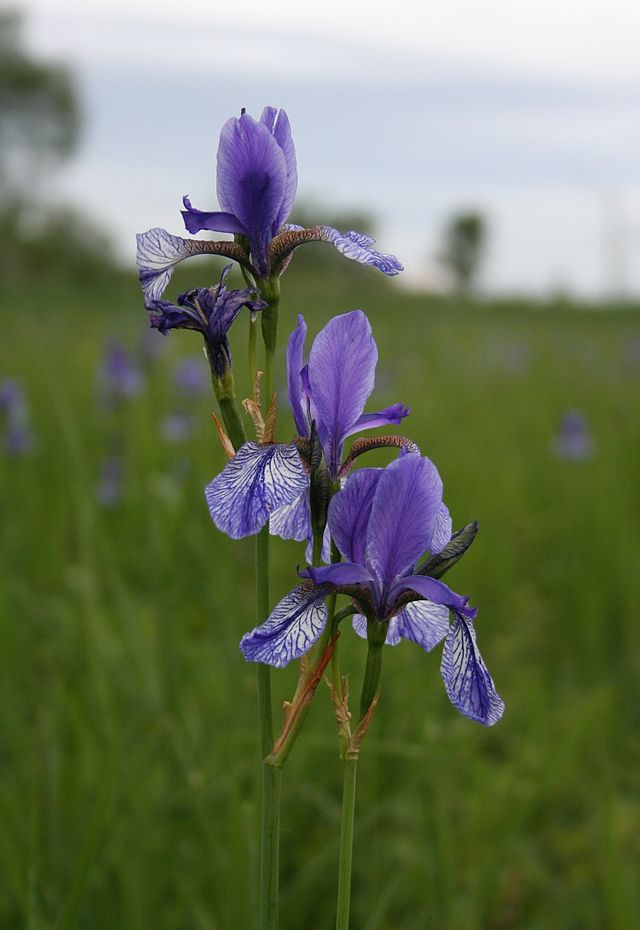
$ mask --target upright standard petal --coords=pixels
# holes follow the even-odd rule
[[[377,355],[377,349],[368,319],[360,309],[335,317],[323,328],[315,339],[310,354],[308,375],[312,397],[321,422],[317,427],[327,455],[327,466],[332,477],[338,474],[344,439],[362,413],[366,402],[373,389]]]
[[[247,442],[241,447],[219,475],[215,477],[205,489],[205,494],[211,516],[218,529],[235,539],[257,533],[277,509],[295,500],[308,487],[308,477],[294,443],[262,445],[254,442]]]
[[[408,454],[398,458],[384,469],[377,486],[368,527],[367,548],[370,561],[376,572],[384,584],[388,585],[411,568],[427,548],[432,538],[437,517],[442,501],[442,483],[436,468],[428,458],[412,454]]]
[[[265,663],[280,668],[305,654],[317,640],[325,627],[327,616],[325,598],[329,592],[329,588],[318,588],[309,581],[294,589],[280,601],[266,621],[242,637],[240,648],[246,660]]]
[[[441,672],[449,699],[454,706],[464,715],[486,726],[494,725],[502,716],[504,709],[504,703],[498,694],[477,646],[473,622],[458,613],[446,639],[441,662]]]
[[[287,179],[283,201],[278,215],[275,222],[276,229],[280,228],[286,221],[292,209],[296,194],[298,181],[296,155],[288,116],[283,109],[278,110],[272,107],[265,107],[261,116],[261,122],[267,126],[282,150],[287,164]]]
[[[307,328],[303,315],[298,315],[297,325],[290,335],[287,350],[287,378],[289,399],[298,435],[302,437],[309,437],[309,428],[303,404],[304,391],[301,376],[304,363],[303,354]]]
[[[250,241],[253,260],[260,275],[266,275],[269,270],[268,248],[276,229],[276,224],[285,196],[288,174],[286,157],[277,141],[264,123],[255,121],[250,115],[245,113],[238,119],[233,118],[227,121],[222,130],[218,152],[217,173],[218,200],[224,211],[234,215],[246,230]]]
[[[329,504],[328,523],[333,539],[344,559],[350,562],[362,565],[366,564],[367,529],[376,488],[383,470],[378,468],[363,468],[351,473],[343,489],[333,496]]]
[[[137,234],[137,266],[146,302],[152,302],[160,299],[173,273],[176,264],[190,257],[203,254],[223,255],[245,265],[247,264],[247,257],[243,249],[235,242],[213,242],[183,239],[172,235],[162,228],[153,228],[144,233]]]

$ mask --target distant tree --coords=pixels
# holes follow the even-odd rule
[[[464,211],[453,215],[449,220],[444,230],[444,242],[440,255],[440,259],[447,269],[453,280],[454,287],[459,293],[468,294],[472,292],[476,283],[478,273],[485,251],[487,235],[487,224],[483,215],[475,211]]]
[[[69,71],[60,65],[35,61],[24,47],[22,14],[16,10],[0,10],[0,209],[15,208],[18,203],[28,201],[41,177],[57,163],[71,154],[78,139],[80,120],[78,99]]]
[[[16,10],[0,10],[0,234],[3,244],[0,254],[0,278],[21,282],[30,275],[67,274],[77,279],[96,275],[109,268],[113,258],[108,237],[82,214],[78,214],[71,207],[52,203],[47,196],[52,174],[59,165],[73,153],[79,137],[80,113],[77,93],[70,72],[62,65],[34,60],[25,47],[22,14]]]

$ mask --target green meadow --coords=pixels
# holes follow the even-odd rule
[[[478,518],[478,540],[445,580],[479,607],[477,630],[481,651],[508,708],[501,723],[488,730],[463,718],[448,704],[439,672],[440,648],[428,655],[408,641],[384,653],[381,699],[360,757],[354,860],[353,929],[362,930],[629,930],[640,925],[640,319],[639,308],[577,307],[567,301],[550,304],[463,302],[406,292],[373,271],[348,265],[305,277],[295,263],[283,281],[280,346],[302,311],[313,335],[331,315],[359,306],[369,314],[379,348],[378,381],[369,410],[401,400],[413,409],[403,428],[438,465],[456,528]],[[166,441],[161,423],[177,404],[172,376],[180,358],[202,355],[197,334],[173,332],[161,356],[145,365],[145,391],[115,411],[104,411],[97,400],[96,371],[107,339],[115,337],[137,352],[147,323],[136,279],[125,272],[108,280],[32,282],[3,296],[0,376],[24,380],[39,445],[26,459],[0,455],[0,927],[4,930],[246,930],[255,926],[259,765],[254,667],[244,662],[237,641],[253,624],[253,541],[231,542],[216,531],[206,509],[202,488],[225,463],[211,419],[214,398],[206,394],[192,403],[198,430],[183,443]],[[281,928],[323,930],[334,922],[341,781],[335,726],[327,690],[322,686],[283,776]],[[566,409],[580,409],[589,420],[595,451],[586,461],[562,460],[553,449],[554,434]],[[105,509],[95,499],[100,467],[114,435],[123,453],[125,481],[120,505]],[[273,540],[272,602],[294,586],[304,547]],[[364,644],[345,626],[339,645],[356,700],[365,657]],[[247,320],[240,318],[231,335],[236,365],[244,373]],[[295,669],[273,675],[277,705],[293,692]],[[293,426],[282,388],[278,436],[291,438]],[[204,279],[205,266],[196,267],[173,290]]]

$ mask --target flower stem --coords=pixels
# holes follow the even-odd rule
[[[234,397],[219,396],[218,401],[223,421],[232,444],[236,452],[246,441],[246,436],[244,427],[236,401]]]
[[[273,392],[273,369],[277,337],[278,314],[280,295],[280,282],[278,276],[263,279],[258,282],[261,295],[268,305],[261,312],[262,335],[265,347],[265,361],[263,403],[264,407],[268,408]]]
[[[257,368],[257,353],[256,349],[258,324],[254,314],[252,314],[250,319],[249,326],[248,351],[249,379],[249,391],[248,396],[252,397],[254,393]]]
[[[279,844],[280,798],[282,769],[263,760],[262,769],[261,845],[260,854],[261,859],[260,878],[260,901],[259,926],[260,930],[277,930],[278,922],[279,892]]]
[[[277,930],[279,895],[279,843],[281,768],[267,761],[274,744],[270,667],[259,662],[257,666],[258,696],[262,766],[261,827],[260,852],[260,885],[259,930]],[[280,291],[279,279],[259,281],[259,288],[268,306],[262,312],[262,331],[265,348],[265,368],[262,397],[263,410],[268,409],[273,392],[273,370],[277,331],[277,322]],[[267,523],[256,537],[256,621],[258,625],[264,622],[270,612],[269,585],[269,527]],[[250,330],[250,365],[255,366],[255,329]],[[252,348],[252,331],[254,343]]]
[[[386,625],[376,619],[368,618],[367,628],[368,650],[361,695],[360,710],[360,722],[364,719],[377,693],[380,679],[382,656],[383,648],[386,636]]]
[[[337,903],[336,930],[348,930],[349,924],[353,841],[357,766],[357,755],[354,759],[348,757],[343,760],[343,789],[341,823]]]
[[[370,710],[376,699],[380,677],[383,646],[386,638],[386,625],[370,617],[367,624],[368,651],[361,696],[360,719],[354,738],[342,752],[343,766],[343,789],[337,903],[336,930],[348,930],[349,924],[351,880],[357,767],[360,741],[370,719]],[[339,684],[339,672],[336,666],[334,670],[334,690],[336,687],[336,677]]]

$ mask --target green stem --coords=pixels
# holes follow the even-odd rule
[[[270,671],[269,665],[258,664],[257,669],[261,751],[262,759],[261,835],[260,848],[260,930],[277,930],[279,893],[279,840],[281,769],[267,761],[274,743]],[[259,281],[260,290],[268,306],[261,312],[263,337],[265,346],[265,369],[262,396],[263,412],[268,409],[273,392],[273,370],[277,332],[277,320],[280,291],[279,279]],[[256,624],[262,624],[269,615],[269,527],[267,522],[256,538]],[[250,329],[250,365],[255,366],[255,334],[252,350],[251,335]]]
[[[235,397],[219,396],[218,401],[224,424],[231,443],[236,451],[246,442],[246,436],[244,427],[236,401]]]
[[[386,625],[377,620],[369,618],[367,626],[368,650],[361,695],[360,710],[360,721],[364,718],[377,693],[380,677],[383,648],[386,636]]]
[[[250,381],[248,397],[253,397],[257,368],[257,353],[256,349],[257,339],[257,330],[258,324],[254,314],[252,313],[249,324],[248,354],[249,376]]]
[[[341,824],[337,905],[336,930],[348,930],[349,925],[352,861],[354,822],[356,788],[357,758],[344,758],[343,765],[343,790]]]
[[[261,295],[268,305],[261,312],[261,320],[263,339],[265,347],[265,361],[263,399],[263,405],[265,409],[269,406],[273,392],[273,373],[274,361],[277,339],[278,314],[280,295],[280,282],[278,277],[262,279],[258,283]]]
[[[282,769],[263,761],[262,770],[261,846],[260,893],[260,930],[277,930],[278,922],[279,888],[279,842],[280,800]]]

